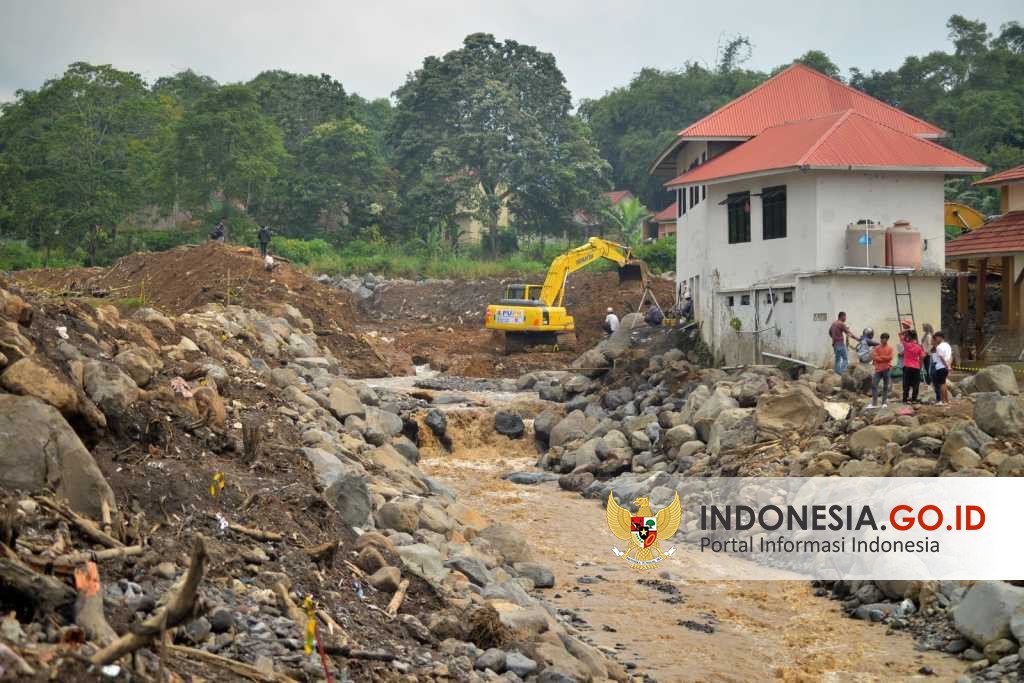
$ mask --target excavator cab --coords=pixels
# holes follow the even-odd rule
[[[509,284],[506,288],[504,297],[499,303],[506,304],[529,305],[539,305],[540,294],[542,289],[542,285],[516,284]]]
[[[631,258],[618,269],[620,285],[629,282],[640,282],[645,291],[649,284],[650,274],[646,262],[635,258]]]

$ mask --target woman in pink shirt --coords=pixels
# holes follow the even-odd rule
[[[904,333],[904,338],[902,391],[904,403],[918,403],[918,393],[921,380],[921,367],[925,352],[922,346],[918,343],[916,331],[910,329]]]

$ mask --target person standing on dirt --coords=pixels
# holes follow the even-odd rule
[[[609,336],[615,332],[618,328],[620,323],[618,316],[614,312],[613,308],[609,307],[607,310],[607,314],[602,326],[604,330]]]
[[[831,325],[829,329],[829,335],[832,345],[835,359],[834,366],[834,370],[837,374],[842,375],[848,367],[849,363],[846,337],[850,337],[858,341],[862,340],[850,330],[846,323],[846,312],[840,311],[836,320]]]
[[[210,235],[211,239],[222,243],[226,240],[226,228],[223,218],[216,225]]]
[[[644,319],[647,324],[653,326],[660,326],[664,320],[664,316],[660,308],[656,303],[651,303],[645,313]]]
[[[949,404],[949,391],[946,383],[952,364],[952,350],[950,345],[946,342],[944,333],[940,330],[933,333],[933,347],[931,351],[932,371],[932,378],[937,405]]]
[[[262,258],[266,258],[268,254],[268,250],[272,235],[271,229],[264,225],[260,229],[258,232],[258,239]]]

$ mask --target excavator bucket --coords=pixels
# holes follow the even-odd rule
[[[631,259],[618,269],[620,285],[630,282],[639,282],[644,289],[649,285],[649,271],[645,261],[638,259]]]

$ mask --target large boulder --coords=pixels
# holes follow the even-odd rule
[[[524,420],[514,413],[506,411],[497,411],[494,416],[494,423],[495,431],[509,438],[516,439],[521,438],[525,432]]]
[[[738,402],[730,396],[726,389],[717,389],[703,402],[693,415],[692,422],[701,440],[709,442],[711,429],[720,414],[725,410],[738,408]]]
[[[438,550],[426,544],[418,543],[398,547],[396,550],[404,565],[415,574],[435,585],[440,584],[448,574],[448,570],[444,566],[444,558]]]
[[[532,558],[529,543],[525,537],[513,527],[509,525],[498,523],[489,526],[480,531],[479,536],[487,541],[503,556],[505,563],[512,564],[519,562],[529,562]]]
[[[631,345],[631,332],[633,328],[643,322],[642,317],[639,313],[631,313],[622,317],[619,328],[606,339],[599,343],[596,348],[600,350],[607,358],[613,360],[621,356],[627,352]]]
[[[156,371],[155,359],[145,352],[137,349],[128,349],[118,354],[113,359],[114,363],[132,378],[139,387],[145,387],[152,379]]]
[[[91,359],[85,361],[83,367],[84,390],[106,416],[123,414],[131,404],[135,402],[139,395],[139,389],[134,380],[114,364]]]
[[[391,412],[370,406],[365,408],[365,438],[370,443],[377,446],[382,445],[392,438],[402,433],[403,423],[401,417]]]
[[[1024,406],[1019,398],[1010,397],[995,393],[978,394],[975,401],[973,411],[973,417],[979,428],[991,436],[1019,436],[1024,433]]]
[[[966,421],[956,424],[947,433],[940,454],[947,459],[951,457],[962,448],[966,447],[980,453],[985,445],[993,441],[992,437],[973,423]]]
[[[534,418],[533,427],[534,433],[539,440],[548,441],[552,430],[557,423],[562,419],[561,415],[554,411],[549,409],[545,409]]]
[[[33,355],[36,351],[35,344],[21,333],[17,322],[0,320],[0,355],[6,358],[8,362],[12,363],[22,358]]]
[[[579,373],[588,377],[596,377],[606,372],[610,364],[610,359],[598,348],[596,347],[585,352],[571,363],[570,367]]]
[[[908,442],[910,435],[910,429],[899,425],[872,425],[863,428],[850,435],[848,443],[851,453],[858,457],[870,451],[882,450],[887,443],[896,443],[902,445]]]
[[[960,633],[981,647],[999,639],[1006,638],[1011,634],[1010,622],[1018,608],[1024,605],[1024,588],[1011,585],[1002,581],[979,581],[968,590],[961,601],[953,610],[954,625]]]
[[[1016,395],[1020,393],[1018,385],[1013,369],[1007,365],[994,365],[982,369],[973,376],[957,384],[964,392],[969,394],[993,392],[1005,395]]]
[[[580,440],[596,427],[596,421],[588,417],[581,411],[572,412],[561,420],[550,430],[549,443],[552,447],[562,446],[570,442]]]
[[[720,413],[712,425],[709,434],[707,442],[708,446],[707,450],[712,455],[717,455],[725,451],[754,443],[756,431],[754,416],[755,409],[745,408],[728,408]]]
[[[15,394],[35,397],[54,407],[65,416],[71,416],[77,412],[79,400],[75,388],[57,371],[44,362],[37,356],[30,356],[18,360],[9,366],[0,377],[0,384],[8,391]]]
[[[780,392],[765,394],[758,399],[755,414],[755,424],[759,435],[763,434],[769,437],[776,437],[795,431],[805,434],[810,433],[825,422],[827,414],[822,403],[806,385],[790,385]]]
[[[859,393],[869,393],[871,388],[872,372],[866,364],[850,365],[841,377],[841,386],[843,390]]]
[[[98,519],[101,514],[101,501],[105,499],[112,509],[116,508],[114,494],[89,452],[61,414],[53,407],[33,397],[0,394],[0,435],[3,445],[0,449],[0,486],[31,491],[51,489],[64,498],[79,512]]]
[[[358,391],[343,379],[339,379],[328,387],[328,407],[331,412],[338,420],[343,421],[350,415],[354,415],[362,419],[366,417],[366,411],[358,396]]]

